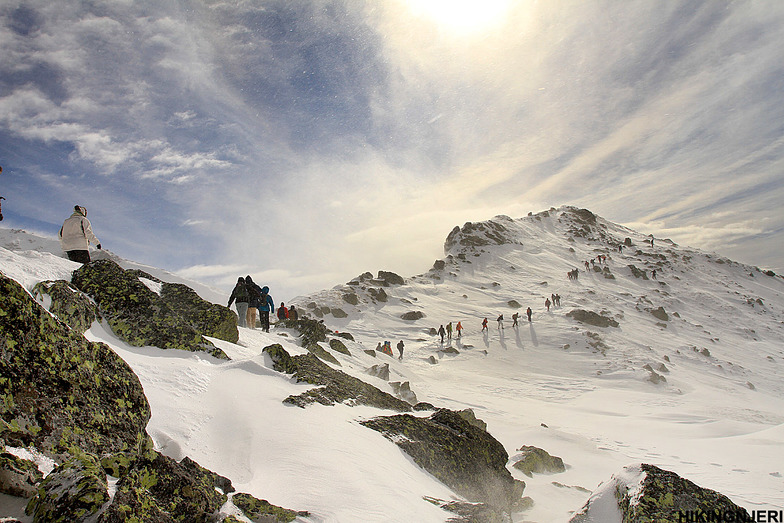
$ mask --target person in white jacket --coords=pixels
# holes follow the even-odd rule
[[[86,208],[76,205],[72,214],[64,223],[60,230],[59,235],[61,247],[66,253],[70,260],[81,263],[88,263],[91,261],[88,249],[89,243],[94,243],[99,250],[102,248],[100,242],[93,232],[91,226],[90,221],[86,218],[87,214]]]

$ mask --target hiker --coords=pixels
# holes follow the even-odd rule
[[[516,311],[512,316],[513,321],[513,325],[511,326],[515,327],[518,326],[518,319],[519,315]]]
[[[403,356],[404,348],[404,343],[401,339],[397,345],[397,348],[400,354],[399,356],[399,360],[402,360]]]
[[[393,357],[393,354],[391,348],[391,342],[389,341],[385,341],[382,350],[383,353],[388,355],[389,356]]]
[[[484,319],[482,323],[482,331],[488,330],[487,324],[488,322],[487,318],[484,318]]]
[[[559,294],[555,294],[555,300],[554,304],[558,306],[559,307],[561,307],[561,298]]]
[[[378,352],[383,352],[382,342],[378,342],[377,346],[375,350]]]
[[[262,327],[265,332],[269,332],[270,326],[269,318],[270,312],[275,312],[274,302],[272,298],[269,294],[269,286],[265,286],[261,288],[261,294],[259,304],[260,319],[262,324]]]
[[[288,311],[289,310],[285,307],[285,303],[281,302],[280,306],[278,308],[277,316],[279,321],[287,320],[289,316]]]
[[[618,252],[621,253],[623,252],[623,246],[621,243],[618,247]]]
[[[546,298],[545,302],[545,306],[548,312],[549,312],[551,303],[549,298]]]
[[[453,332],[452,322],[449,322],[446,327],[447,339],[451,340],[452,338],[452,330]]]
[[[441,325],[437,332],[440,336],[441,340],[441,344],[445,343],[444,342],[444,338],[446,334],[446,332],[443,325]]]
[[[657,279],[656,276],[657,272],[656,269],[653,269],[651,275],[652,275],[652,279]]]
[[[461,322],[459,321],[456,326],[457,336],[459,338],[461,338],[463,327]]]
[[[230,296],[227,307],[231,307],[232,302],[235,302],[235,306],[238,314],[238,327],[246,327],[246,317],[248,308],[249,296],[244,277],[239,277],[237,282]]]
[[[501,330],[505,327],[503,327],[503,323],[504,317],[503,319],[503,314],[502,314],[498,316],[497,321],[498,325],[498,329]]]
[[[4,220],[3,219],[1,204],[2,206],[2,200],[5,200],[5,198],[1,196],[0,197],[0,221]]]
[[[584,263],[586,271],[587,270],[590,268],[590,265],[588,261],[585,261]]]
[[[529,323],[530,322],[532,321],[532,309],[529,307],[528,307],[526,312]]]
[[[294,305],[292,305],[289,310],[289,318],[293,320],[298,320],[298,312]]]
[[[87,212],[86,208],[76,205],[71,216],[65,220],[59,232],[59,236],[61,247],[66,253],[69,260],[85,264],[91,261],[88,249],[89,243],[95,244],[97,249],[101,250],[101,243],[95,235],[92,230],[90,222],[87,218]]]
[[[554,308],[556,304],[556,298],[554,293],[552,294],[551,295],[551,302],[553,306]]]
[[[260,301],[261,289],[252,279],[250,275],[245,276],[245,282],[248,293],[248,307],[246,317],[246,326],[251,329],[255,329],[256,325],[257,313]]]

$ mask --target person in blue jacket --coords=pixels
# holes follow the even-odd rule
[[[265,332],[269,332],[270,327],[269,314],[275,310],[273,298],[269,294],[269,286],[264,286],[261,290],[261,296],[258,308],[260,312],[262,327]]]

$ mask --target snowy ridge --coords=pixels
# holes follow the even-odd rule
[[[587,493],[631,463],[649,462],[724,494],[747,509],[784,507],[784,459],[779,451],[784,440],[784,280],[753,267],[656,239],[652,247],[648,237],[569,206],[518,219],[503,217],[451,232],[445,246],[445,256],[428,271],[388,286],[372,275],[292,301],[304,312],[314,315],[313,302],[330,328],[352,333],[357,343],[346,341],[351,357],[333,351],[343,370],[392,394],[390,383],[365,373],[372,364],[389,363],[391,381],[409,381],[419,400],[454,409],[472,408],[509,452],[512,475],[525,481],[534,507],[513,517],[513,521],[564,522],[586,502]],[[236,488],[276,504],[313,513],[309,521],[337,522],[384,521],[444,522],[450,515],[423,499],[423,495],[448,500],[456,496],[415,464],[392,443],[357,422],[386,412],[368,407],[314,405],[305,409],[282,405],[282,399],[310,388],[274,371],[260,349],[277,342],[292,354],[304,353],[293,332],[275,328],[271,334],[241,328],[239,344],[211,340],[233,359],[226,363],[201,355],[127,346],[99,323],[88,330],[87,338],[106,342],[131,365],[143,384],[154,414],[147,428],[161,451],[175,459],[187,456],[232,480]],[[0,227],[0,270],[29,288],[42,279],[68,279],[77,265],[62,258],[56,242]],[[563,458],[567,472],[528,478],[511,466],[521,445],[534,445]],[[406,341],[404,360],[364,353],[386,339]],[[565,315],[578,308],[617,320],[618,328],[587,325]],[[464,323],[464,337],[441,344],[430,330],[450,321]],[[125,268],[139,268],[165,281],[183,281],[159,271],[122,261]],[[606,254],[609,279],[603,265],[585,270],[584,261]],[[207,299],[225,304],[227,297],[202,293],[202,286],[184,280]],[[560,293],[562,307],[544,310],[544,299]],[[400,318],[412,310],[425,316],[415,321]],[[579,267],[579,280],[568,280],[565,273]],[[520,326],[512,328],[511,314],[521,312]],[[534,311],[531,325],[522,313],[529,305]],[[482,318],[490,320],[489,332],[479,331]],[[628,237],[633,246],[617,250]],[[503,330],[494,320],[504,314]]]

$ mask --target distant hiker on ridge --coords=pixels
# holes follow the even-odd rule
[[[526,312],[529,323],[530,322],[532,321],[532,309],[529,307],[528,307]]]
[[[227,307],[231,307],[233,301],[235,305],[238,315],[238,327],[246,327],[246,324],[249,296],[244,277],[239,277],[237,282],[230,296]]]
[[[546,298],[545,302],[545,306],[548,312],[549,312],[551,303],[549,299],[550,298]]]
[[[461,338],[463,327],[461,322],[459,321],[456,326],[457,336],[459,338]]]
[[[61,247],[66,253],[69,260],[85,264],[91,261],[88,247],[90,243],[96,244],[97,249],[101,250],[101,243],[92,231],[90,221],[86,218],[87,214],[86,208],[76,205],[71,216],[65,220],[59,232],[59,236]]]
[[[443,325],[441,325],[437,332],[441,339],[441,344],[443,344],[446,333],[446,332]]]
[[[488,325],[488,321],[485,317],[482,323],[482,331],[488,330],[487,323]]]
[[[518,319],[519,315],[516,311],[512,316],[513,322],[512,327],[514,327],[518,326]]]
[[[450,340],[452,339],[452,333],[453,331],[452,322],[449,322],[446,327],[447,338]]]
[[[288,319],[289,315],[288,309],[285,307],[285,303],[283,302],[282,301],[278,309],[277,316],[279,321],[282,321]]]
[[[298,312],[294,305],[291,305],[290,309],[289,310],[289,318],[293,320],[298,320]]]
[[[270,326],[269,318],[270,312],[274,312],[275,308],[273,299],[269,294],[269,286],[265,286],[261,288],[261,294],[259,302],[259,308],[261,319],[262,327],[265,332],[269,332]]]
[[[401,339],[397,345],[397,348],[400,354],[399,356],[399,360],[402,360],[403,356],[404,348],[404,343]]]
[[[504,328],[503,323],[504,317],[503,319],[503,314],[502,314],[498,316],[497,321],[498,325],[498,329],[501,330]]]

